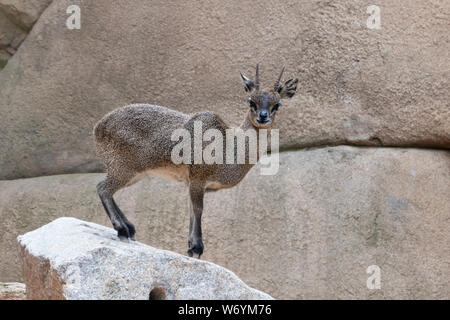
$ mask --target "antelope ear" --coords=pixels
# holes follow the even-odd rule
[[[243,81],[245,86],[244,88],[246,92],[249,92],[254,88],[255,84],[248,78],[241,73],[240,74],[240,75]]]
[[[279,93],[281,98],[292,98],[296,92],[297,88],[298,79],[296,78],[292,79],[287,80],[281,88],[280,87],[278,91]]]

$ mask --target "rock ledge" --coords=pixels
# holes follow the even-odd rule
[[[233,299],[273,299],[269,295],[249,287],[230,271],[212,263],[186,257],[169,251],[157,249],[138,242],[123,242],[117,239],[115,230],[106,227],[73,218],[63,217],[26,234],[18,237],[26,286],[27,284],[27,299]]]

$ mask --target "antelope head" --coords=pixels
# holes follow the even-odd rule
[[[248,78],[241,73],[240,74],[244,84],[244,89],[249,95],[248,101],[250,109],[250,119],[253,125],[258,128],[270,128],[273,122],[275,115],[281,105],[281,100],[285,98],[292,98],[296,92],[298,79],[294,78],[287,80],[284,84],[280,84],[285,67],[283,67],[273,87],[265,88],[260,88],[259,69],[259,62],[256,66],[256,71],[255,80],[253,81]]]

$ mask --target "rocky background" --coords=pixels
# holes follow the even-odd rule
[[[233,270],[244,282],[277,298],[450,298],[450,187],[450,154],[449,58],[450,3],[446,1],[377,1],[381,11],[381,30],[366,27],[368,1],[202,1],[191,2],[148,0],[124,1],[0,0],[0,255],[0,282],[22,281],[16,237],[62,216],[72,216],[110,226],[95,192],[95,184],[104,176],[93,146],[92,125],[106,113],[125,104],[146,101],[189,113],[211,109],[231,124],[238,125],[248,109],[238,70],[252,77],[255,64],[260,60],[263,84],[271,85],[283,64],[288,68],[285,77],[296,75],[301,83],[296,95],[280,109],[277,118],[281,141],[280,169],[276,177],[261,176],[256,166],[238,187],[207,195],[204,215],[205,259]],[[137,227],[138,240],[156,247],[185,253],[187,238],[187,190],[182,185],[152,177],[120,192],[117,201]],[[368,290],[366,267],[375,264],[382,268],[381,290]],[[69,30],[66,25],[68,5],[77,3],[81,9],[81,30]]]

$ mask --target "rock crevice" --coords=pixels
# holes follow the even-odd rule
[[[28,34],[32,27],[36,22],[42,13],[53,0],[35,0],[31,1],[27,0],[0,0],[0,70],[5,66],[8,61],[15,53]]]

